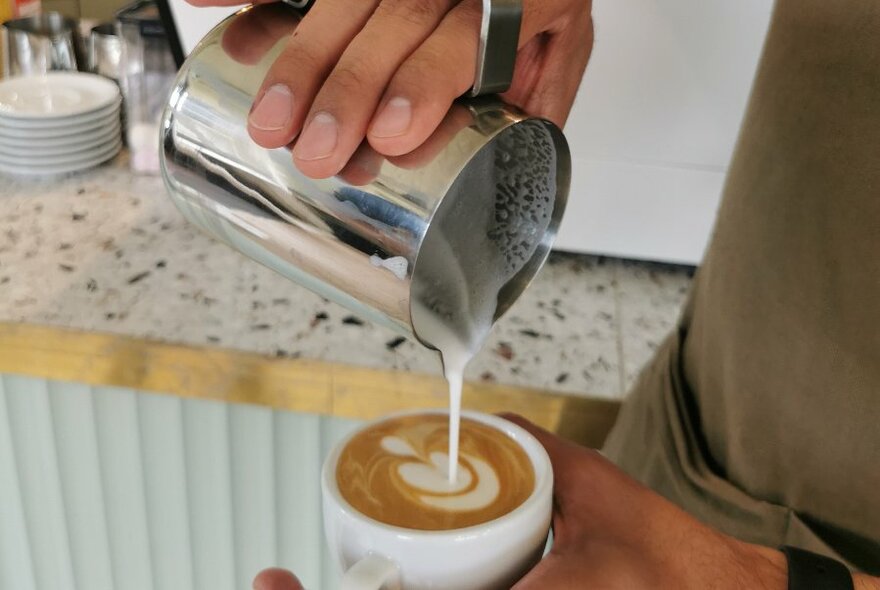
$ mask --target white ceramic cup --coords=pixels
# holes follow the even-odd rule
[[[355,434],[385,420],[403,415],[449,414],[442,410],[427,410],[389,416],[366,425],[339,443],[331,452],[324,463],[322,480],[325,533],[329,547],[343,573],[342,590],[444,590],[475,590],[508,589],[541,559],[551,523],[553,478],[550,460],[542,445],[530,434],[515,424],[496,416],[465,411],[462,416],[498,429],[518,443],[529,456],[535,472],[535,488],[525,502],[504,516],[478,525],[454,530],[430,531],[407,529],[382,523],[359,513],[341,497],[336,480],[337,461],[342,450]]]

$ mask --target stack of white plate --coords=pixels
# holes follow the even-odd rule
[[[44,75],[19,77],[0,81],[0,173],[19,176],[51,176],[75,172],[96,166],[113,158],[121,149],[120,107],[121,97],[117,84],[98,75],[74,72],[53,72]]]

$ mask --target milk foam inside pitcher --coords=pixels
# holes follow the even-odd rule
[[[556,185],[559,163],[553,130],[542,120],[527,120],[505,129],[475,155],[456,179],[435,213],[425,236],[413,271],[411,294],[411,317],[416,336],[425,344],[440,351],[450,391],[449,479],[454,482],[458,461],[458,432],[463,372],[469,361],[483,346],[496,319],[505,312],[527,286],[547,257],[561,217],[566,194]]]

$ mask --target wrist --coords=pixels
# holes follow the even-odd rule
[[[875,578],[859,574],[854,574],[853,578],[855,590],[880,590],[880,578]]]
[[[753,580],[752,588],[763,590],[788,590],[788,570],[785,555],[779,550],[759,545],[741,542],[742,564],[751,573]]]

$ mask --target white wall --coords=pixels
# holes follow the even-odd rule
[[[566,131],[573,153],[573,181],[569,207],[557,244],[560,249],[690,263],[698,262],[707,240],[772,9],[772,0],[594,0],[596,40],[593,56]]]

